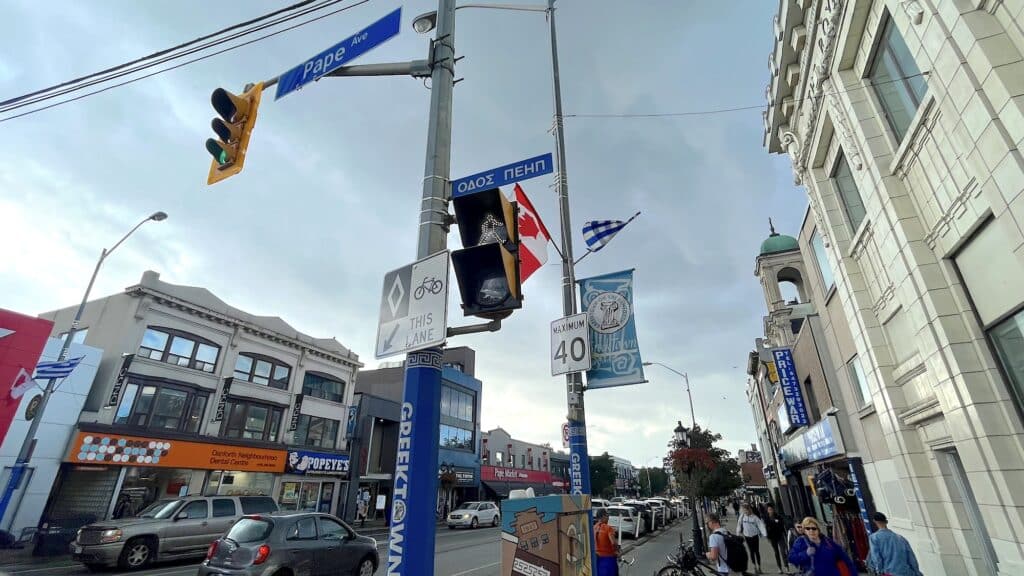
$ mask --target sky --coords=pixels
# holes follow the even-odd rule
[[[170,283],[204,286],[226,302],[254,314],[278,315],[307,335],[336,338],[372,369],[381,284],[385,273],[414,261],[430,92],[420,80],[404,77],[328,78],[277,101],[265,93],[243,173],[211,187],[205,184],[210,159],[204,147],[213,113],[208,96],[216,86],[239,92],[245,83],[274,77],[402,5],[402,33],[354,63],[400,62],[426,57],[429,37],[412,31],[412,17],[437,8],[433,0],[376,0],[221,55],[0,125],[0,242],[9,247],[0,261],[0,306],[32,315],[77,303],[99,254],[142,218],[159,209],[171,217],[145,226],[106,262],[93,290],[95,297],[122,291],[150,268]],[[793,185],[788,159],[766,153],[760,109],[689,116],[585,118],[573,114],[661,114],[763,105],[776,2],[768,0],[559,0],[557,15],[571,213],[577,255],[583,252],[582,227],[587,220],[639,218],[609,244],[577,266],[577,278],[635,268],[635,318],[642,358],[688,373],[698,423],[724,435],[722,446],[733,452],[757,441],[745,397],[745,360],[761,330],[766,306],[753,266],[771,216],[780,232],[796,235],[806,207],[806,194]],[[101,70],[269,12],[291,2],[228,3],[221,11],[200,0],[123,3],[12,0],[0,7],[0,20],[17,23],[0,36],[0,100]],[[458,61],[453,116],[452,177],[458,177],[554,150],[550,44],[543,14],[469,9],[458,12],[456,42]],[[502,331],[452,338],[448,344],[477,350],[477,377],[483,381],[482,428],[502,427],[521,440],[558,445],[566,411],[564,378],[550,376],[549,323],[561,316],[561,271],[553,247],[547,264],[524,284],[525,306],[503,323]],[[678,419],[690,423],[683,378],[652,365],[645,384],[586,393],[590,452],[623,456],[638,466],[658,463]],[[558,202],[548,176],[521,183],[558,242]],[[462,317],[456,289],[450,294],[449,325],[475,323]],[[448,247],[460,248],[453,233]]]

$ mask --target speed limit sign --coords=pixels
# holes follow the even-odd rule
[[[589,370],[591,366],[591,355],[587,314],[583,313],[559,319],[551,323],[551,371],[553,376],[569,373]]]

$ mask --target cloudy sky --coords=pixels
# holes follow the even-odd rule
[[[328,79],[276,102],[266,95],[243,174],[207,188],[210,91],[275,76],[401,5],[394,0],[374,1],[210,59],[29,116],[0,123],[0,240],[6,248],[0,263],[0,306],[32,314],[74,304],[80,296],[99,253],[142,217],[158,209],[171,214],[166,222],[146,226],[106,264],[92,294],[110,294],[136,282],[146,268],[158,271],[166,282],[205,286],[230,304],[254,313],[279,315],[306,334],[335,337],[372,367],[380,286],[385,272],[414,260],[429,93],[420,81],[401,77]],[[644,214],[605,249],[578,266],[579,278],[635,267],[636,321],[643,357],[689,372],[698,422],[722,433],[730,451],[755,441],[751,413],[744,399],[744,359],[760,329],[765,304],[752,269],[771,215],[781,232],[795,233],[806,206],[805,195],[793,186],[787,161],[763,150],[760,109],[729,113],[655,118],[566,118],[567,164],[577,251],[584,221]],[[565,114],[675,113],[763,105],[775,1],[677,0],[559,0],[558,21]],[[11,23],[0,38],[0,100],[141,57],[283,6],[291,2],[224,3],[228,11],[201,0],[122,3],[12,0],[0,7],[0,20]],[[553,150],[548,26],[541,14],[469,10],[458,12],[458,83],[455,94],[452,169],[456,177]],[[477,349],[477,375],[484,383],[482,427],[502,427],[521,439],[557,445],[565,412],[564,380],[549,376],[548,323],[561,315],[560,271],[553,248],[548,265],[525,283],[526,305],[498,333],[459,337],[449,342]],[[587,394],[591,453],[608,451],[642,465],[661,455],[677,419],[689,420],[683,381],[669,371],[652,366],[648,384]],[[429,41],[410,27],[411,17],[437,7],[432,0],[408,0],[404,5],[401,35],[362,58],[359,64],[424,58]],[[551,231],[557,232],[557,203],[546,176],[523,184]],[[453,295],[451,325],[466,324]]]

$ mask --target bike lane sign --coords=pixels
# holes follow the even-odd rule
[[[449,273],[449,252],[446,250],[385,274],[382,293],[375,351],[375,355],[378,359],[441,345],[446,341]]]

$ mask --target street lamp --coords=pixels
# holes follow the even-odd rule
[[[547,12],[549,8],[541,6],[512,4],[492,4],[466,3],[456,7],[456,10],[467,8],[477,8],[516,11],[539,12]],[[412,22],[413,29],[418,33],[427,33],[431,31],[435,28],[437,20],[437,11],[430,11],[414,18]]]
[[[691,391],[687,373],[680,372],[661,362],[643,362],[643,366],[649,366],[656,365],[666,369],[684,378],[691,414],[691,424],[693,428],[696,428],[696,423]]]
[[[691,460],[687,465],[685,472],[691,488],[691,512],[693,519],[692,537],[694,542],[694,550],[696,554],[701,554],[704,548],[703,534],[698,516],[698,511],[696,503],[697,495],[697,491],[692,479],[692,475],[694,464]],[[686,448],[691,448],[694,438],[691,436],[696,432],[695,427],[690,429],[685,428],[680,421],[677,421],[677,426],[674,430],[674,437],[678,445],[680,445]]]
[[[55,389],[54,384],[56,379],[49,379],[43,393],[16,461],[12,468],[8,481],[0,500],[0,519],[3,518],[15,490],[21,482],[21,478],[28,465],[32,453],[36,435],[49,399]],[[106,258],[142,225],[150,221],[164,221],[168,216],[164,211],[157,211],[138,223],[110,248],[102,250],[81,302],[78,307],[72,323],[65,337],[58,358],[58,362],[64,362],[67,358],[69,349],[79,325],[85,306],[97,275]]]

